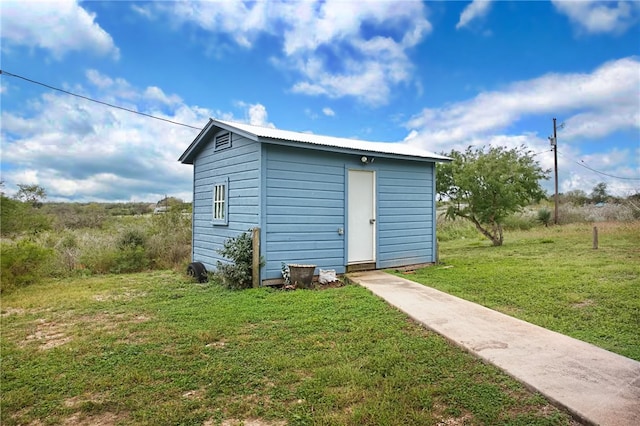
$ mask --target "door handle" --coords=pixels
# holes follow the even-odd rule
[[[373,219],[373,218],[369,220],[370,224],[374,224],[376,220],[377,219]]]

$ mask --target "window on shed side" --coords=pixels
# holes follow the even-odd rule
[[[214,151],[216,151],[231,147],[231,133],[229,132],[225,132],[227,133],[223,133],[216,136],[214,142]]]
[[[213,198],[212,209],[213,214],[212,221],[214,225],[228,225],[228,177],[220,180],[215,181],[213,185]]]

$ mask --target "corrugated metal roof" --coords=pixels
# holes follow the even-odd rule
[[[411,157],[423,158],[446,161],[451,160],[447,157],[403,143],[379,142],[365,141],[356,139],[340,138],[309,133],[296,132],[227,121],[212,119],[212,124],[231,130],[235,129],[247,135],[245,136],[253,135],[258,138],[271,139],[304,143],[329,147],[333,147],[368,152],[380,153]]]

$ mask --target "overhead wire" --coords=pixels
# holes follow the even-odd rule
[[[0,69],[0,75],[5,75],[16,78],[56,91],[92,102],[106,106],[146,117],[197,130],[203,130],[199,127],[193,126],[183,123],[145,113],[117,105],[102,101],[66,90],[38,81]],[[616,179],[629,180],[636,180],[640,181],[640,178],[622,177],[609,174],[592,168],[586,165],[582,159],[580,163],[574,160],[570,160],[578,165],[596,173]],[[553,152],[552,148],[532,154],[532,157],[548,152]],[[558,152],[562,157],[567,158],[559,152]]]
[[[592,168],[587,165],[584,161],[585,160],[580,160],[581,162],[576,161],[568,158],[562,154],[563,153],[558,152],[559,155],[568,160],[574,162],[574,163],[591,171],[599,174],[605,176],[617,179],[626,180],[631,180],[640,181],[640,178],[626,177],[617,176],[600,171]]]
[[[548,149],[532,154],[531,157],[534,157],[541,154],[548,152],[553,152],[553,149]]]
[[[110,107],[158,120],[198,130],[202,130],[201,127],[192,126],[187,124],[164,118],[145,113],[99,100],[75,93],[44,83],[19,75],[11,73],[5,70],[0,69],[0,75],[5,75],[23,80],[33,84],[39,85],[46,88],[60,92],[89,101]]]

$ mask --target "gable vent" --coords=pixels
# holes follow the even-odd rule
[[[214,150],[218,150],[231,147],[231,137],[229,132],[226,133],[222,134],[221,134],[215,137],[215,145]]]

